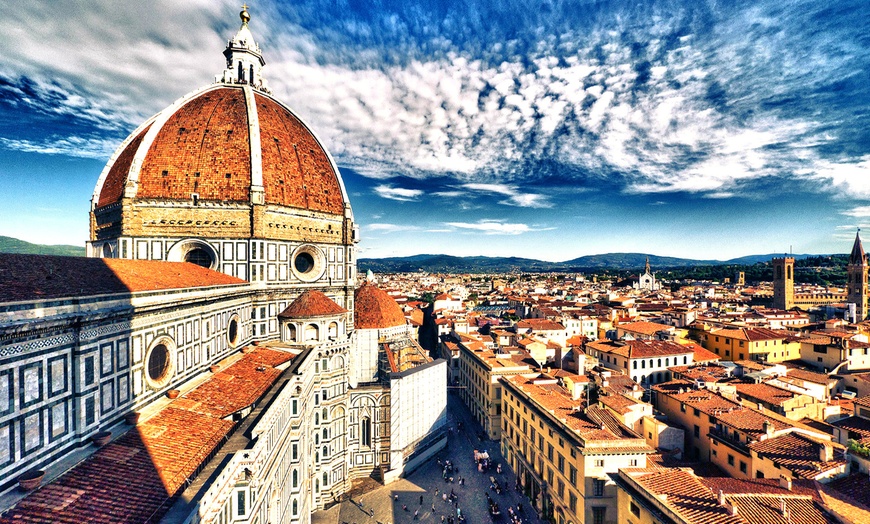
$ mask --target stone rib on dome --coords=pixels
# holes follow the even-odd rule
[[[281,318],[304,318],[339,315],[347,312],[347,311],[321,292],[316,290],[308,290],[295,299],[287,308],[277,316]]]
[[[406,319],[398,303],[384,291],[367,282],[355,291],[354,326],[358,329],[382,329],[406,324]]]

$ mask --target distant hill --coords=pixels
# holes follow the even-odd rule
[[[783,254],[751,255],[723,261],[719,260],[707,260],[666,257],[640,253],[610,253],[584,256],[562,262],[550,262],[533,259],[513,257],[488,257],[478,256],[462,257],[433,254],[424,254],[405,257],[371,258],[362,258],[358,260],[359,271],[388,272],[422,272],[484,273],[589,271],[612,270],[616,271],[639,270],[643,268],[648,257],[654,273],[666,269],[687,268],[703,266],[750,265],[769,262],[772,258]],[[797,260],[828,255],[815,255],[797,254],[792,256]]]
[[[48,245],[34,244],[10,237],[0,236],[0,252],[5,253],[30,254],[55,255],[64,256],[85,256],[86,252],[84,246],[60,245]]]

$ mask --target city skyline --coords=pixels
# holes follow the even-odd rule
[[[251,2],[251,27],[267,62],[264,74],[276,96],[286,101],[315,130],[340,167],[361,232],[360,258],[436,253],[525,257],[556,261],[605,252],[645,252],[663,256],[725,259],[768,252],[847,253],[856,228],[870,223],[870,145],[867,122],[870,93],[861,73],[870,69],[869,7],[857,1],[826,8],[813,3],[739,2],[724,8],[714,3],[664,2],[627,8],[621,3],[501,2],[494,6],[478,1],[424,5],[386,1],[373,8],[312,2]],[[0,157],[4,190],[0,196],[0,234],[32,242],[82,244],[86,238],[89,198],[105,162],[137,124],[184,94],[209,83],[225,66],[221,51],[238,26],[237,2],[174,4],[37,2],[24,6],[0,6],[0,28],[17,47],[6,51],[0,81]]]

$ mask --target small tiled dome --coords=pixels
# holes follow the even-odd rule
[[[316,290],[308,290],[297,298],[282,312],[277,316],[281,318],[307,318],[325,316],[331,316],[346,313],[347,311],[321,292]]]
[[[354,325],[358,329],[380,329],[398,326],[406,324],[406,319],[398,303],[384,291],[367,282],[355,291]]]

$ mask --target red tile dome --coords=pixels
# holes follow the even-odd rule
[[[398,303],[384,291],[369,283],[365,283],[355,291],[354,324],[356,329],[380,329],[404,325],[406,324],[406,319]]]
[[[136,200],[190,201],[194,193],[200,202],[250,202],[255,193],[262,192],[263,203],[343,216],[346,202],[338,170],[326,150],[308,127],[288,108],[268,94],[247,86],[218,84],[193,92],[150,119],[126,140],[107,165],[94,193],[94,208],[99,209],[119,202],[125,195]]]
[[[281,318],[307,318],[325,316],[332,316],[348,312],[332,300],[322,292],[315,290],[308,290],[295,299],[285,310],[277,316]]]

